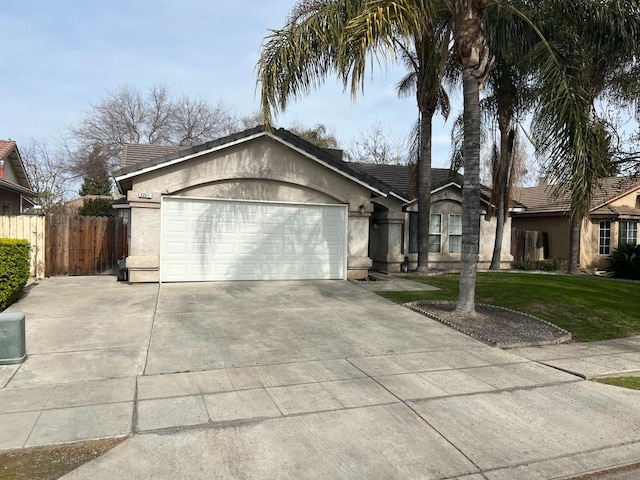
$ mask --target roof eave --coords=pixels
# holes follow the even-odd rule
[[[590,212],[593,212],[623,197],[633,193],[635,191],[640,191],[640,184],[638,184],[633,187],[622,193],[605,201],[598,205],[597,205],[590,209]]]
[[[19,185],[13,183],[3,179],[0,179],[0,187],[5,188],[14,192],[22,195],[26,197],[32,198],[37,196],[36,192],[32,190]]]
[[[215,145],[213,147],[189,154],[184,155],[171,158],[164,162],[156,163],[119,175],[115,174],[114,178],[120,192],[123,194],[132,187],[130,186],[122,183],[138,176],[187,161],[194,158],[212,153],[262,137],[267,136],[296,151],[344,177],[360,185],[381,196],[385,197],[391,193],[383,190],[337,167],[308,151],[290,142],[278,135],[264,130],[227,142]]]

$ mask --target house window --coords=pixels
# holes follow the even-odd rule
[[[462,215],[452,214],[449,217],[449,224],[448,228],[449,236],[449,253],[461,253],[462,237]]]
[[[419,237],[419,216],[418,212],[409,212],[409,253],[412,254],[418,253]]]
[[[611,222],[608,220],[600,222],[599,231],[599,255],[610,255],[611,231]]]
[[[620,221],[619,224],[619,245],[626,243],[634,245],[637,245],[637,221]]]
[[[430,214],[429,237],[429,253],[441,253],[442,222],[442,214]]]

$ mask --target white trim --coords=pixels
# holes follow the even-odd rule
[[[428,253],[442,254],[444,249],[443,246],[443,218],[444,214],[439,212],[435,213],[430,213],[429,229],[428,236]],[[429,247],[430,247],[430,239],[431,235],[435,235],[439,236],[439,248],[437,252],[432,252]],[[440,219],[439,224],[439,233],[432,233],[431,229],[434,224],[432,221],[432,217],[439,216]]]
[[[411,201],[403,197],[392,191],[388,194],[402,201],[406,202],[410,202]]]
[[[255,139],[260,137],[266,135],[266,132],[261,132],[256,134],[223,144],[192,154],[184,156],[165,162],[154,165],[119,176],[114,177],[117,182],[131,178],[157,170],[165,167],[170,166],[204,155],[217,151]]]
[[[461,252],[451,252],[451,236],[463,238],[461,232],[460,235],[452,233],[451,228],[452,224],[451,219],[453,216],[460,217],[460,227],[462,224],[462,214],[449,213],[447,219],[448,223],[447,228],[447,250],[446,248],[448,254],[461,254]]]
[[[319,158],[271,133],[262,130],[262,132],[216,146],[209,149],[154,165],[122,175],[114,177],[117,183],[141,175],[169,166],[175,165],[188,160],[233,146],[265,136],[268,136],[295,151],[319,163],[327,168],[383,197],[387,197],[388,194],[379,190],[371,185],[319,159]],[[397,197],[403,200],[402,197]]]
[[[598,209],[610,204],[611,203],[623,197],[628,195],[633,194],[634,191],[639,190],[640,190],[640,185],[637,185],[615,197],[613,197],[599,205],[595,206],[594,208],[590,209],[590,212],[593,212]]]
[[[276,136],[272,136],[276,140],[303,155],[314,160],[329,169],[352,181],[361,185],[375,193],[386,198],[388,194],[381,191],[370,185],[369,184],[350,175],[340,169],[329,164],[321,160],[317,157],[294,145]]]
[[[335,207],[342,206],[348,208],[349,205],[345,203],[315,203],[307,202],[303,203],[299,202],[275,201],[265,200],[250,200],[244,199],[222,198],[201,197],[193,196],[169,195],[161,195],[162,200],[167,199],[183,199],[203,201],[217,201],[226,202],[249,203],[274,204],[293,205],[297,205],[301,206],[305,205],[316,206],[331,206]]]
[[[434,194],[451,186],[456,186],[461,189],[462,189],[462,185],[452,181],[435,189],[431,191],[431,194]]]

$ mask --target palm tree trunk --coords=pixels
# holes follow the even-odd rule
[[[420,120],[420,156],[418,164],[418,210],[419,226],[418,259],[417,270],[420,272],[428,272],[429,240],[430,210],[431,203],[430,199],[432,175],[431,173],[432,159],[432,122],[434,111],[422,110]]]
[[[569,243],[569,257],[568,274],[578,274],[580,243],[580,234],[581,220],[576,214],[572,214],[570,222]]]
[[[456,312],[468,315],[475,315],[475,291],[479,246],[480,224],[480,118],[479,91],[479,80],[467,69],[463,69],[464,125],[464,174],[462,194],[462,246],[459,294]]]
[[[502,243],[504,235],[505,217],[505,192],[503,189],[500,193],[496,207],[496,223],[494,245],[490,267],[490,270],[501,270]]]
[[[500,157],[497,178],[494,178],[498,192],[495,208],[496,216],[496,223],[494,245],[491,263],[490,270],[501,270],[502,243],[504,234],[504,229],[506,214],[507,193],[509,181],[509,174],[512,158],[512,142],[509,141],[508,125],[500,126]]]

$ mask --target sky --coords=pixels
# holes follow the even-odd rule
[[[91,1],[65,0],[3,0],[0,15],[1,30],[0,55],[4,68],[0,80],[0,138],[16,140],[18,147],[34,138],[55,141],[80,119],[91,106],[125,85],[145,90],[155,85],[166,85],[173,94],[203,99],[215,104],[222,101],[240,115],[248,115],[257,110],[259,103],[256,92],[256,66],[262,41],[270,30],[283,27],[294,0],[113,0]],[[277,116],[276,125],[286,128],[297,122],[309,128],[320,123],[330,128],[344,148],[348,148],[359,135],[378,122],[394,139],[406,135],[416,121],[418,112],[414,97],[399,99],[395,92],[395,85],[406,71],[400,66],[381,67],[375,63],[363,94],[354,102],[334,78],[329,78],[323,87],[292,103],[285,113]],[[450,146],[451,119],[446,125],[441,117],[434,120],[434,167],[446,167]]]

